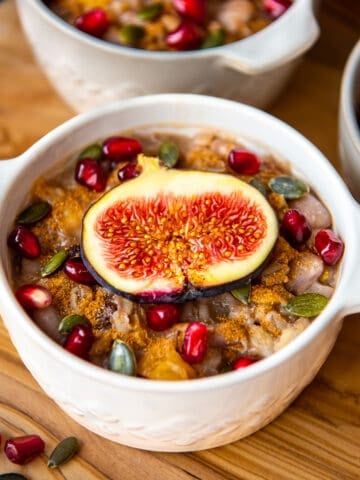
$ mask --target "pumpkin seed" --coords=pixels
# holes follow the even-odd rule
[[[77,453],[79,449],[79,445],[78,440],[74,437],[67,437],[58,444],[50,455],[47,466],[50,468],[56,468],[62,464],[67,462]]]
[[[45,264],[41,270],[41,277],[45,277],[50,275],[60,268],[68,257],[68,253],[65,251],[59,251],[49,259],[47,263]]]
[[[309,192],[309,186],[299,179],[289,176],[280,176],[272,178],[269,182],[269,186],[272,191],[283,195],[287,199],[295,199],[300,198]]]
[[[59,334],[60,333],[64,335],[68,335],[72,331],[75,326],[80,324],[86,326],[91,327],[91,323],[90,322],[85,316],[76,314],[72,314],[65,316],[61,321],[58,327]]]
[[[134,45],[138,43],[144,35],[144,31],[143,27],[136,25],[124,25],[119,31],[119,38],[121,42],[121,43],[129,45]]]
[[[18,473],[3,473],[5,474],[0,474],[0,479],[3,480],[27,480],[27,477],[24,476]]]
[[[205,38],[201,46],[202,50],[203,49],[211,48],[223,45],[225,38],[225,31],[222,29],[216,29],[208,34]]]
[[[102,157],[102,149],[101,145],[97,144],[93,144],[88,146],[79,154],[78,159],[87,158],[91,158],[96,160],[100,160]]]
[[[163,4],[161,3],[154,3],[144,7],[144,8],[137,13],[138,18],[142,20],[147,21],[153,20],[159,16],[162,13],[163,9]]]
[[[266,197],[267,193],[267,189],[265,185],[260,181],[256,178],[254,178],[249,182],[250,184],[250,185],[257,189],[259,191]]]
[[[309,318],[318,315],[324,308],[328,302],[328,298],[320,294],[314,293],[306,293],[295,297],[291,299],[285,307],[285,310],[289,313],[295,315]]]
[[[22,211],[17,218],[16,221],[19,224],[33,224],[43,219],[51,210],[51,206],[48,202],[44,201],[41,201],[34,203]]]
[[[176,164],[179,158],[179,151],[177,147],[173,142],[167,141],[165,142],[164,142],[160,145],[159,154],[160,159],[170,168],[174,167]]]
[[[247,284],[237,289],[232,290],[231,293],[234,297],[242,303],[246,305],[250,302],[249,301],[251,290],[251,284]]]
[[[109,369],[115,372],[131,376],[134,376],[136,373],[136,359],[134,354],[131,348],[124,342],[120,340],[115,340],[111,351],[109,356],[108,363],[108,369]]]

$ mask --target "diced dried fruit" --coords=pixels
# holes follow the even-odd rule
[[[285,307],[285,310],[289,313],[293,315],[309,318],[314,317],[322,312],[328,302],[328,298],[322,295],[315,293],[306,293],[295,297],[291,299]]]
[[[240,148],[236,148],[231,150],[228,157],[228,163],[232,170],[239,174],[246,175],[254,175],[259,171],[260,167],[260,161],[256,154],[247,150]]]
[[[163,9],[163,4],[161,3],[153,3],[148,5],[147,5],[138,12],[137,11],[137,16],[142,20],[146,21],[150,21],[155,19],[162,13]]]
[[[79,445],[78,440],[74,437],[67,437],[60,442],[55,448],[51,454],[50,454],[47,466],[50,468],[56,468],[63,464],[67,462],[77,453],[79,449]]]
[[[119,136],[118,136],[116,137],[110,137],[106,139],[103,143],[103,153],[105,157],[117,162],[126,161],[136,158],[136,156],[142,152],[142,145],[137,139]]]
[[[173,0],[173,5],[175,9],[182,17],[193,20],[197,23],[202,24],[206,21],[207,8],[207,4],[205,0]]]
[[[60,333],[64,335],[67,335],[72,332],[72,331],[76,325],[84,325],[91,328],[91,324],[89,320],[85,316],[76,314],[71,314],[66,316],[61,320],[61,321],[58,327],[59,334]]]
[[[296,199],[300,198],[309,192],[309,186],[307,185],[301,180],[297,178],[289,176],[279,176],[272,178],[269,182],[269,186],[272,191],[278,193],[282,195],[287,199]]]
[[[67,338],[64,347],[67,351],[81,358],[86,359],[88,358],[89,353],[94,341],[94,336],[92,332],[92,329],[84,325],[77,324],[73,329]]]
[[[40,245],[38,239],[34,233],[24,226],[17,226],[10,234],[8,238],[8,246],[24,257],[30,259],[34,259],[40,256],[41,250]]]
[[[211,48],[223,45],[225,40],[225,31],[221,28],[219,28],[208,33],[208,35],[207,35],[202,43],[201,48],[204,49]]]
[[[89,158],[91,158],[99,161],[102,157],[102,149],[101,145],[97,144],[93,144],[88,146],[79,154],[78,159]]]
[[[143,27],[136,25],[131,25],[127,24],[120,28],[119,33],[119,38],[121,43],[134,46],[139,42],[144,35],[145,32]]]
[[[52,296],[50,292],[44,287],[37,285],[28,284],[22,286],[18,288],[15,294],[18,301],[22,306],[24,308],[29,310],[46,308],[51,305],[52,301]]]
[[[180,312],[177,306],[173,304],[164,304],[160,305],[156,305],[151,307],[146,311],[146,315],[148,326],[152,329],[156,331],[161,331],[165,330],[169,328],[179,321],[180,317]]]
[[[328,265],[334,265],[338,263],[343,254],[344,250],[344,245],[342,241],[332,230],[328,229],[322,229],[316,234],[315,239],[315,248],[318,253],[321,257],[324,262]]]
[[[104,9],[99,8],[95,8],[86,12],[82,15],[76,18],[74,23],[75,27],[84,32],[90,35],[97,37],[101,37],[107,30],[110,24],[108,17]]]
[[[284,215],[280,230],[282,235],[294,246],[299,245],[307,241],[311,234],[311,229],[304,215],[302,215],[298,210],[292,209],[294,210],[288,210]]]
[[[42,277],[46,277],[56,272],[63,264],[67,258],[68,257],[68,253],[64,250],[58,252],[49,259],[48,261],[41,270],[41,275]]]
[[[83,219],[82,240],[82,257],[91,272],[100,283],[115,292],[143,303],[165,303],[188,300],[201,296],[208,296],[237,288],[259,274],[275,243],[278,233],[278,224],[274,212],[262,194],[234,176],[207,172],[162,168],[157,158],[138,156],[138,162],[143,169],[141,175],[130,182],[125,182],[111,190],[89,208]]]
[[[251,284],[248,284],[238,288],[231,291],[232,295],[243,304],[248,304],[251,291]]]
[[[177,147],[173,142],[169,141],[165,142],[163,142],[160,146],[159,153],[159,157],[162,162],[168,167],[170,168],[174,167],[177,163],[179,158],[179,151]]]
[[[207,347],[208,337],[208,332],[207,327],[204,323],[200,322],[191,322],[188,326],[185,332],[182,348],[181,354],[183,359],[190,364],[194,364],[201,363],[205,356]]]
[[[27,435],[25,436],[9,438],[5,444],[5,453],[8,459],[13,463],[23,465],[30,462],[43,453],[45,448],[45,444],[43,440],[37,435]]]
[[[108,368],[113,371],[122,374],[132,376],[136,375],[136,359],[134,354],[132,350],[129,345],[122,341],[118,339],[114,341],[109,357],[108,362]]]
[[[168,47],[181,51],[184,50],[193,50],[199,48],[201,44],[202,40],[202,35],[201,31],[196,23],[187,20],[182,22],[178,28],[167,35],[166,40]]]
[[[51,210],[51,206],[48,202],[44,201],[40,201],[32,204],[21,212],[17,218],[16,221],[17,224],[29,225],[34,224],[41,220],[47,216]]]
[[[96,283],[96,281],[87,268],[80,257],[69,258],[65,263],[64,268],[65,272],[69,278],[77,283],[87,285],[92,285]]]
[[[252,357],[244,356],[245,357],[241,357],[233,364],[232,369],[235,370],[241,369],[246,367],[258,361],[258,359]]]
[[[91,190],[98,192],[102,192],[106,189],[107,178],[106,174],[102,166],[96,159],[92,158],[83,158],[78,160],[75,171],[75,178],[78,183],[85,186]]]

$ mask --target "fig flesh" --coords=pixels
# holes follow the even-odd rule
[[[121,184],[104,194],[86,213],[83,220],[81,250],[84,263],[99,283],[114,292],[140,303],[184,302],[202,296],[211,296],[237,288],[258,275],[266,263],[278,236],[278,224],[276,215],[264,196],[255,188],[231,175],[191,170],[168,169],[160,164],[159,159],[140,154],[137,161],[142,173],[137,177]]]

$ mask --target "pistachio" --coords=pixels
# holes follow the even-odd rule
[[[289,176],[280,176],[272,178],[269,182],[269,186],[272,191],[283,195],[287,199],[296,199],[300,198],[309,192],[309,186],[299,179]]]
[[[176,164],[179,158],[179,151],[177,147],[174,143],[170,141],[165,141],[167,142],[163,142],[160,146],[159,152],[159,156],[163,163],[170,168],[174,167]]]
[[[159,16],[162,13],[163,9],[163,4],[161,3],[154,3],[146,6],[137,13],[138,18],[145,21],[149,21],[153,20]]]
[[[97,144],[92,144],[88,146],[79,154],[78,159],[87,158],[91,158],[96,160],[100,160],[102,157],[102,149],[101,145]]]
[[[74,437],[67,437],[58,444],[55,448],[50,455],[47,466],[50,468],[56,468],[62,464],[68,461],[77,453],[79,449],[79,445],[78,440]]]
[[[22,474],[16,473],[3,473],[5,474],[0,474],[0,480],[27,480],[27,477],[23,476]]]
[[[136,375],[136,359],[134,354],[132,350],[126,343],[118,339],[114,341],[112,349],[109,356],[108,363],[108,369],[121,374],[132,376]]]
[[[259,191],[266,197],[267,193],[267,189],[264,183],[263,183],[256,178],[254,178],[249,182],[250,184],[250,185],[257,189]]]
[[[324,309],[328,302],[328,298],[320,294],[314,293],[306,293],[295,297],[291,299],[285,307],[285,310],[289,313],[293,315],[309,318],[318,315]]]
[[[208,34],[205,38],[201,46],[202,49],[212,48],[215,47],[223,45],[223,44],[225,40],[225,32],[223,29],[219,28],[208,33]]]
[[[33,224],[43,219],[51,210],[51,206],[48,202],[44,201],[40,201],[32,204],[21,212],[17,218],[15,223],[27,225],[29,224]]]
[[[68,335],[73,330],[76,325],[84,325],[90,327],[91,327],[91,323],[90,322],[85,316],[76,314],[72,314],[65,316],[61,321],[58,327],[59,334],[60,333],[64,335]]]
[[[42,277],[46,277],[50,275],[60,268],[68,257],[68,253],[65,251],[59,251],[48,260],[41,270],[41,275]]]
[[[119,31],[119,38],[121,42],[122,43],[128,45],[135,45],[140,41],[144,34],[144,31],[143,27],[136,25],[124,25]]]
[[[251,284],[247,284],[237,289],[232,290],[231,293],[234,297],[242,303],[246,305],[250,302],[249,301],[251,290]]]

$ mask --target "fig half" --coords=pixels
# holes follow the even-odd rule
[[[138,164],[143,171],[138,177],[123,183],[106,193],[88,209],[83,220],[81,247],[83,261],[99,283],[116,293],[141,303],[183,302],[202,296],[210,296],[236,288],[247,282],[260,272],[271,252],[278,235],[278,223],[274,212],[264,196],[257,190],[234,176],[200,171],[169,169],[161,165],[159,159],[138,155]]]

